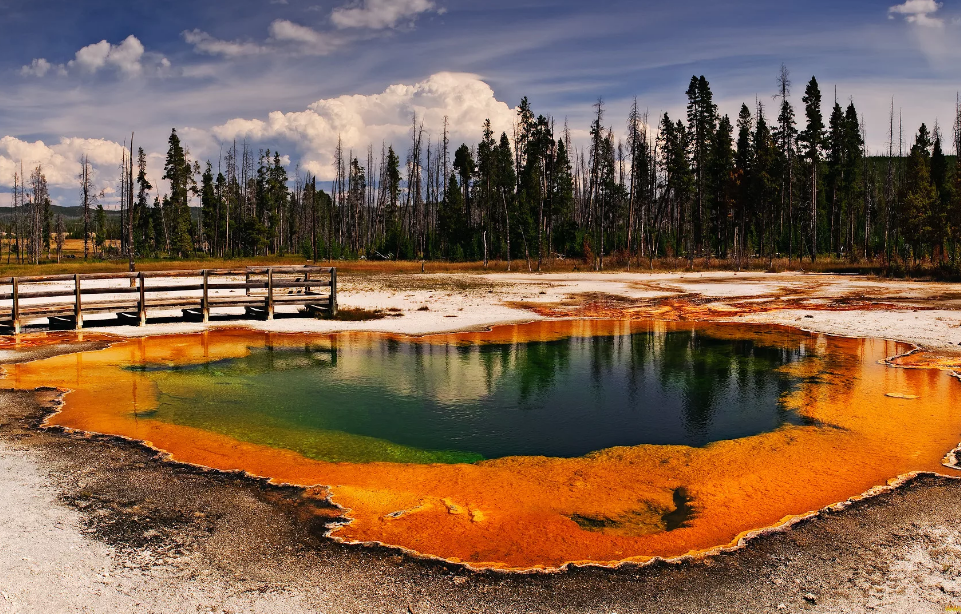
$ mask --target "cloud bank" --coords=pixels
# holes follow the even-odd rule
[[[11,136],[0,137],[0,185],[8,187],[13,185],[14,173],[20,173],[21,165],[26,176],[38,165],[42,166],[49,185],[56,188],[73,189],[79,187],[80,159],[83,154],[87,155],[93,168],[94,182],[98,190],[108,187],[119,177],[119,168],[124,150],[122,144],[102,139],[61,138],[59,143],[48,145],[41,141],[27,142]]]
[[[210,134],[223,143],[246,139],[252,143],[284,141],[301,153],[301,165],[324,180],[333,174],[333,153],[339,137],[344,147],[357,153],[366,151],[368,144],[393,143],[402,159],[407,148],[414,114],[435,143],[441,138],[444,119],[447,115],[450,138],[454,148],[461,142],[474,143],[478,140],[484,120],[490,119],[495,133],[511,130],[516,112],[507,103],[497,100],[491,87],[476,75],[461,73],[437,73],[418,83],[390,85],[382,93],[370,95],[349,95],[319,100],[303,111],[289,112],[273,111],[264,119],[235,118],[211,129]]]

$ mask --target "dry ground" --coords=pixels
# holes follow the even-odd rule
[[[751,612],[863,612],[942,612],[961,605],[961,528],[956,521],[961,504],[961,482],[934,476],[922,477],[897,490],[837,512],[826,513],[783,532],[756,539],[738,552],[701,561],[614,570],[576,569],[553,575],[473,574],[453,566],[414,560],[389,550],[339,546],[323,538],[323,511],[311,508],[296,489],[275,488],[250,479],[164,463],[136,444],[100,437],[85,437],[36,428],[56,394],[51,390],[0,394],[0,612]],[[373,329],[415,333],[454,330],[546,317],[611,317],[730,320],[789,324],[836,334],[880,336],[919,344],[945,353],[961,350],[961,285],[881,281],[860,277],[787,274],[475,274],[386,274],[373,270],[341,275],[341,305],[400,311],[404,315],[371,322],[334,322],[293,318],[245,324],[277,330]],[[197,325],[154,322],[145,331],[124,327],[103,328],[104,332],[133,334],[191,330]],[[5,362],[30,359],[31,353],[6,348],[0,355]]]

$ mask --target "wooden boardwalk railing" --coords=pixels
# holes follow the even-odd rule
[[[84,313],[117,313],[119,318],[145,325],[148,309],[182,310],[185,317],[208,321],[212,308],[244,307],[247,317],[273,319],[276,306],[303,305],[309,313],[326,312],[333,316],[337,310],[337,277],[335,268],[304,266],[250,267],[239,269],[180,270],[121,273],[101,273],[0,278],[0,324],[19,334],[25,321],[47,318],[52,326],[82,328]]]

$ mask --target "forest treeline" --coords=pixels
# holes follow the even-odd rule
[[[643,265],[661,257],[726,260],[736,267],[749,258],[815,259],[825,256],[856,261],[957,266],[961,250],[961,105],[957,104],[949,142],[937,124],[904,130],[892,104],[886,151],[869,155],[865,143],[866,124],[852,101],[825,103],[816,77],[807,82],[798,110],[792,105],[789,72],[782,66],[770,111],[762,101],[742,105],[736,117],[719,114],[708,79],[695,76],[689,82],[686,117],[649,117],[634,100],[623,131],[607,123],[604,101],[595,103],[589,141],[576,146],[567,125],[534,111],[526,98],[519,103],[512,133],[495,134],[489,120],[480,127],[478,143],[451,145],[446,124],[438,139],[427,133],[421,120],[414,116],[406,152],[387,144],[361,152],[345,151],[339,141],[333,154],[335,173],[325,184],[309,173],[290,176],[278,151],[255,151],[234,141],[217,163],[193,161],[175,129],[171,132],[163,174],[155,186],[147,176],[145,151],[131,148],[121,167],[119,222],[108,224],[91,186],[89,161],[81,160],[80,189],[83,220],[71,235],[85,238],[85,255],[103,254],[111,232],[119,241],[119,253],[136,257],[245,256],[298,253],[312,260],[385,259],[505,260],[532,270],[560,257],[582,259],[599,269],[609,262]],[[26,181],[22,170],[15,178],[14,199],[16,218],[7,228],[8,258],[33,261],[61,246],[66,229],[62,219],[52,219],[43,168],[36,167]]]

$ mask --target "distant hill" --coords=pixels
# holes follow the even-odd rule
[[[62,215],[66,223],[82,221],[83,213],[81,206],[64,207],[53,205],[51,207],[51,214],[55,219],[57,215]],[[6,224],[14,221],[14,209],[11,207],[0,207],[0,223]],[[108,221],[120,220],[120,212],[116,210],[105,210]],[[91,210],[91,222],[95,213],[95,210]]]
[[[65,223],[69,228],[81,222],[83,218],[82,206],[70,206],[66,207],[53,205],[51,207],[51,214],[54,219],[59,215],[62,215]],[[4,206],[0,208],[0,224],[8,224],[14,221],[14,209],[11,207]],[[115,209],[105,209],[108,224],[117,224],[120,220],[120,211]],[[196,223],[199,213],[199,208],[191,206],[190,210],[192,218]],[[96,212],[95,208],[90,211],[91,225],[94,221],[94,217]]]

